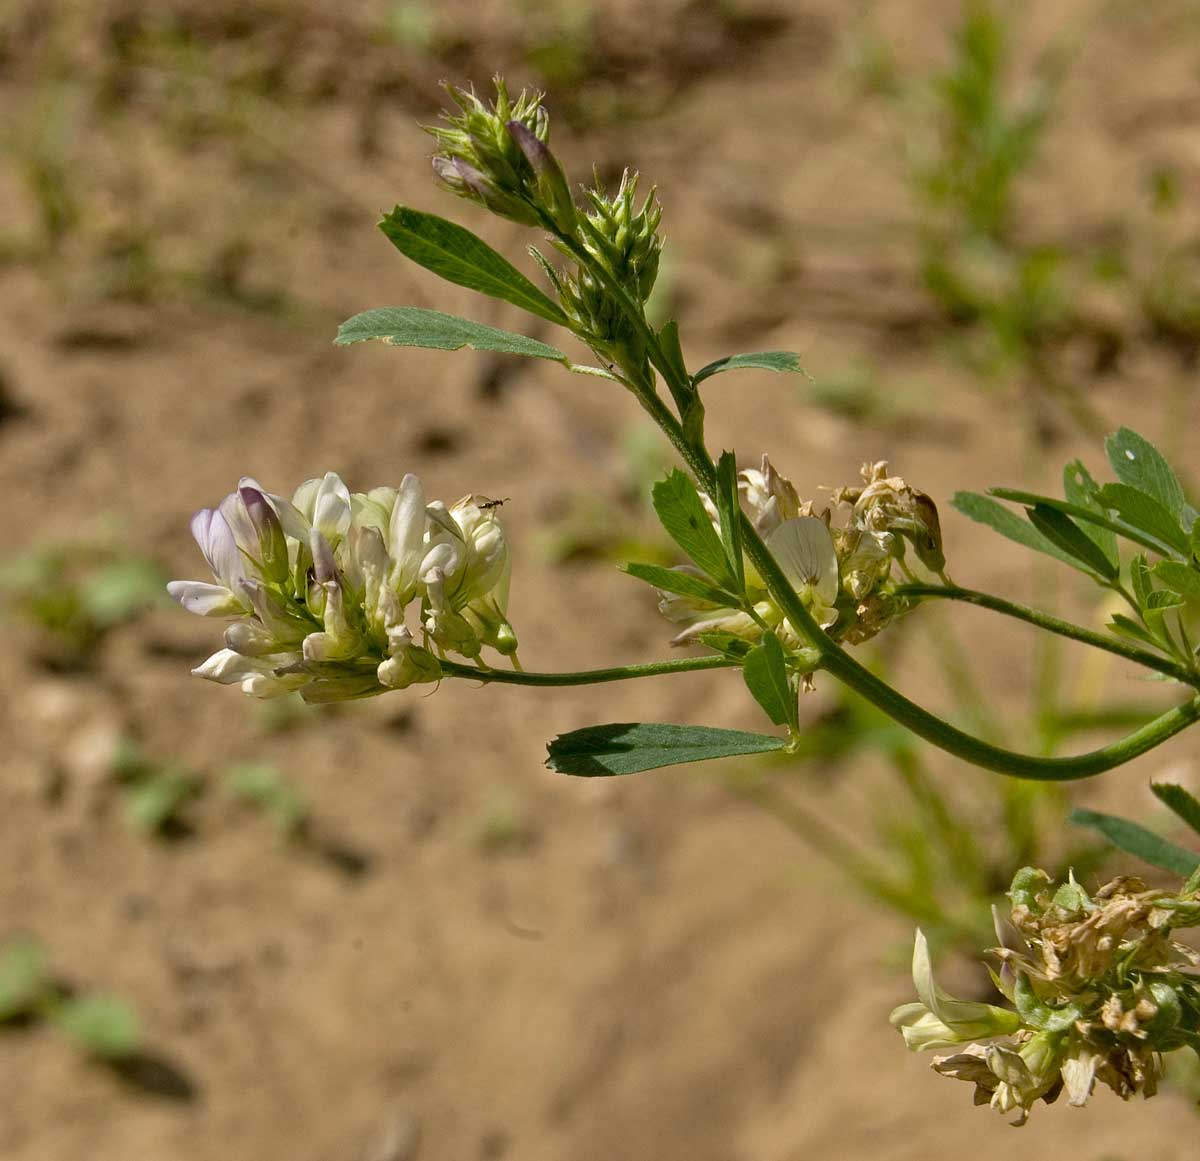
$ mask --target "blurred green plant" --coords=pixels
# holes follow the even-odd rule
[[[388,39],[402,48],[412,52],[428,53],[436,49],[439,32],[436,7],[423,0],[394,0],[387,6],[384,16],[384,28]]]
[[[927,389],[920,383],[907,384],[889,381],[876,365],[866,360],[859,360],[850,363],[839,371],[818,374],[802,391],[806,401],[828,412],[856,423],[886,427],[928,422],[929,399]]]
[[[1053,400],[1089,435],[1098,435],[1104,427],[1087,397],[1056,357],[1061,342],[1084,327],[1073,307],[1090,272],[1088,256],[1078,256],[1059,241],[1032,239],[1017,210],[1021,184],[1037,163],[1066,70],[1067,55],[1060,45],[1040,54],[1022,85],[1011,85],[1014,18],[1011,10],[987,0],[967,0],[952,42],[950,64],[912,92],[914,113],[909,119],[909,176],[918,213],[917,237],[923,285],[958,331],[953,347],[984,381],[1018,380],[1030,391],[1036,435],[1049,431],[1048,419],[1037,413]]]
[[[112,775],[124,792],[126,819],[134,829],[156,838],[174,837],[187,832],[186,808],[203,791],[203,780],[177,762],[161,760],[151,756],[134,740],[125,737],[118,746],[111,760]]]
[[[1105,425],[1079,379],[1078,360],[1067,356],[1074,349],[1090,350],[1089,362],[1100,374],[1112,367],[1134,336],[1172,348],[1189,369],[1200,359],[1200,241],[1180,226],[1178,176],[1169,166],[1156,166],[1149,179],[1150,221],[1138,222],[1133,212],[1100,242],[1037,234],[1022,206],[1022,196],[1036,168],[1057,162],[1043,151],[1074,47],[1068,35],[1039,54],[1018,81],[1013,48],[1020,25],[1020,11],[992,0],[964,0],[945,67],[927,77],[908,77],[885,43],[865,23],[849,37],[848,65],[860,91],[893,102],[901,111],[908,180],[916,213],[915,238],[921,282],[945,319],[945,346],[985,384],[1020,384],[1034,438],[1040,444],[1056,432],[1060,417],[1090,436],[1101,435]]]
[[[912,142],[912,178],[930,215],[931,244],[982,238],[1004,245],[1014,234],[1017,183],[1036,160],[1062,79],[1065,62],[1061,51],[1046,52],[1036,61],[1031,82],[1017,93],[1008,92],[1013,20],[1011,9],[983,0],[967,0],[951,44],[951,61],[944,71],[935,75],[923,90],[922,101],[930,115],[928,138]]]
[[[141,1037],[136,1013],[128,1003],[114,996],[98,993],[74,994],[57,982],[50,969],[48,955],[43,945],[31,936],[18,933],[0,945],[0,1029],[7,1024],[45,1021],[57,1028],[86,1055],[110,1063],[119,1063],[132,1057],[140,1047]]]
[[[114,630],[133,621],[164,601],[166,577],[156,562],[128,551],[113,535],[95,539],[45,547],[0,563],[0,599],[9,614],[32,624],[40,633],[41,660],[50,666],[65,669],[86,668],[94,663],[105,638]]]
[[[1186,224],[1181,213],[1185,203],[1180,175],[1173,167],[1158,164],[1150,173],[1148,183],[1149,222],[1126,240],[1126,249],[1131,252],[1118,262],[1118,274],[1126,277],[1131,283],[1152,338],[1176,351],[1184,370],[1193,371],[1200,360],[1200,238]]]
[[[491,854],[520,851],[528,848],[536,840],[536,831],[529,813],[518,797],[508,791],[498,790],[489,796],[472,827],[474,844],[484,853]]]
[[[850,690],[834,690],[832,704],[805,725],[793,753],[769,757],[729,778],[728,786],[781,822],[812,850],[835,866],[875,905],[922,926],[935,952],[974,953],[990,932],[992,907],[1003,899],[1013,866],[1036,861],[1064,876],[1072,869],[1083,875],[1098,867],[1104,851],[1097,844],[1081,840],[1063,843],[1064,821],[1071,804],[1067,786],[1007,779],[951,789],[929,764],[929,750],[884,714]],[[1002,740],[987,700],[953,651],[949,625],[936,625],[924,637],[954,699],[957,719],[997,741]],[[882,765],[887,781],[873,789],[863,810],[867,823],[848,830],[806,801],[808,787],[829,772],[835,782],[863,772],[861,762],[872,755]],[[1072,715],[1041,713],[1049,682],[1039,679],[1035,704],[1046,756],[1058,752],[1072,736],[1103,726],[1099,712],[1073,711]],[[1104,707],[1105,721],[1119,714],[1121,724],[1145,721],[1146,706]],[[876,655],[873,671],[887,680],[894,649]],[[904,629],[905,641],[917,644],[923,637],[909,622]]]
[[[276,767],[265,763],[249,762],[232,765],[224,770],[222,781],[236,800],[262,812],[270,818],[282,836],[294,840],[302,840],[308,833],[311,820],[311,809],[303,796]]]

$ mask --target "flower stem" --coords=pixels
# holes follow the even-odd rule
[[[1045,630],[1122,657],[1200,689],[1200,674],[1172,659],[1156,654],[1115,637],[1089,630],[1035,609],[982,592],[952,585],[905,584],[895,587],[895,596],[942,599],[964,602],[1024,621]]]
[[[442,671],[447,676],[475,680],[482,682],[534,686],[570,686],[602,683],[667,674],[737,667],[738,663],[721,656],[706,656],[580,671],[554,672],[540,672],[481,669],[472,665],[440,660]]]
[[[1089,777],[1125,763],[1158,746],[1200,718],[1200,697],[1193,698],[1158,717],[1113,744],[1073,757],[1046,758],[1003,749],[962,731],[905,697],[865,668],[820,629],[747,519],[742,517],[743,544],[776,602],[792,625],[811,642],[821,655],[820,667],[857,692],[890,717],[930,743],[968,762],[1004,775],[1042,781],[1067,781]]]
[[[1194,697],[1108,746],[1072,757],[1050,758],[1028,755],[998,747],[963,731],[915,703],[870,672],[822,630],[803,603],[746,515],[740,514],[743,547],[782,613],[800,635],[806,638],[820,655],[820,667],[913,733],[949,753],[975,765],[1005,775],[1043,781],[1065,781],[1089,777],[1121,765],[1159,745],[1200,718],[1200,696]],[[620,308],[645,341],[650,360],[664,378],[673,400],[687,399],[695,389],[689,375],[664,357],[658,335],[645,319],[644,311],[600,265],[592,261],[578,241],[547,224],[569,250],[610,292]],[[716,492],[716,468],[706,448],[697,439],[689,439],[681,420],[674,417],[652,383],[628,381],[627,385],[682,458],[701,487],[711,495]],[[626,669],[607,680],[617,680],[634,674]],[[598,679],[581,675],[580,682]]]
[[[742,544],[776,604],[793,627],[813,645],[820,655],[819,666],[900,724],[939,748],[968,762],[1003,775],[1043,781],[1066,781],[1086,778],[1122,765],[1159,745],[1200,719],[1200,696],[1187,701],[1108,746],[1070,757],[1049,758],[1003,749],[956,728],[946,720],[916,704],[870,672],[823,631],[811,615],[747,517],[741,513]],[[716,489],[716,470],[710,455],[687,438],[682,426],[655,391],[636,390],[640,403],[668,438],[701,486],[712,495]],[[657,348],[657,338],[640,312],[634,312],[627,300],[621,304],[643,331],[652,350]],[[668,383],[674,397],[688,392],[691,383]],[[665,364],[664,376],[671,374],[669,362]]]

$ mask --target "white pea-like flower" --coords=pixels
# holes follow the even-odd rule
[[[982,1002],[958,1000],[942,989],[934,979],[928,944],[923,932],[917,929],[912,964],[912,978],[920,1001],[899,1006],[891,1014],[890,1021],[903,1035],[906,1046],[916,1051],[952,1046],[983,1038],[1010,1034],[1020,1028],[1020,1020],[1015,1012]]]
[[[428,502],[419,478],[407,474],[398,488],[384,487],[353,494],[333,472],[301,484],[291,500],[269,493],[248,477],[215,509],[204,509],[192,519],[192,532],[213,575],[213,581],[172,581],[168,591],[191,613],[228,619],[224,647],[192,672],[264,699],[298,691],[308,701],[346,700],[440,679],[440,658],[450,652],[477,659],[485,645],[512,656],[518,643],[507,618],[510,566],[508,543],[492,504],[471,495],[449,509],[438,501]]]
[[[829,489],[829,506],[801,499],[796,487],[763,455],[759,467],[741,470],[737,476],[739,504],[817,624],[839,641],[853,646],[872,638],[912,604],[892,594],[892,571],[897,562],[911,576],[903,562],[905,543],[912,543],[923,566],[940,573],[944,566],[936,507],[928,497],[909,487],[902,478],[889,476],[886,463],[863,466],[864,486]],[[723,638],[733,637],[754,645],[769,627],[788,650],[798,651],[812,644],[784,616],[749,557],[744,555],[745,603],[725,605],[696,595],[659,589],[659,609],[668,620],[683,626],[673,639],[675,645],[701,643],[725,649]],[[689,564],[674,568],[719,591],[724,582]],[[700,491],[700,500],[717,534],[721,533],[719,512],[711,497]],[[840,523],[834,517],[838,509],[848,509]]]

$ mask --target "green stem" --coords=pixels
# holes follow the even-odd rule
[[[970,604],[1006,615],[1059,635],[1116,655],[1171,677],[1185,684],[1200,688],[1200,675],[1173,659],[1159,655],[1117,638],[1089,630],[1035,609],[988,594],[956,586],[912,584],[895,587],[896,596],[954,600]]]
[[[1004,775],[1042,781],[1067,781],[1089,777],[1129,762],[1200,719],[1200,697],[1194,698],[1163,714],[1115,743],[1073,757],[1047,758],[1005,750],[966,733],[914,703],[871,673],[828,637],[814,621],[747,519],[743,521],[743,539],[750,556],[783,614],[821,652],[821,667],[914,733],[956,757]]]
[[[747,516],[741,513],[742,544],[776,604],[793,627],[817,649],[821,656],[820,667],[919,737],[965,761],[1004,775],[1044,781],[1065,781],[1086,778],[1122,765],[1159,745],[1200,718],[1200,698],[1193,699],[1169,711],[1111,745],[1073,757],[1045,758],[1000,748],[964,732],[905,697],[866,669],[825,633],[814,620]],[[685,437],[681,425],[656,395],[639,395],[644,407],[670,440],[701,486],[712,495],[716,489],[716,469],[706,450],[693,446]]]
[[[738,663],[721,656],[705,656],[580,671],[569,671],[560,673],[481,669],[472,665],[440,660],[441,669],[446,676],[476,680],[481,682],[535,686],[570,686],[601,683],[668,674],[736,667]]]
[[[1069,758],[1042,758],[1003,749],[964,732],[903,696],[860,664],[820,628],[745,514],[740,514],[743,546],[776,604],[793,627],[819,651],[821,667],[907,729],[949,753],[971,763],[1004,775],[1044,781],[1064,781],[1089,777],[1125,763],[1156,747],[1200,718],[1200,697],[1187,701],[1111,745]],[[695,389],[685,371],[681,379],[663,356],[657,335],[645,320],[644,312],[598,264],[592,263],[576,240],[559,235],[575,257],[597,275],[644,338],[652,361],[664,378],[673,398],[684,399]],[[711,495],[716,493],[716,468],[706,448],[688,439],[682,426],[651,385],[636,384],[634,390],[643,407],[668,438],[703,489]]]

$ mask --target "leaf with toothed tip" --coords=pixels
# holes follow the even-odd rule
[[[764,632],[761,643],[747,653],[743,665],[743,676],[746,686],[774,724],[798,728],[798,700],[787,671],[785,654],[779,641],[772,631]]]
[[[549,744],[547,764],[554,771],[583,777],[623,775],[663,767],[718,758],[767,752],[784,748],[786,740],[779,737],[708,727],[652,723],[616,723],[583,728],[557,737]]]
[[[794,352],[782,351],[766,351],[731,355],[717,360],[703,367],[692,376],[694,386],[716,374],[738,369],[760,369],[783,373],[805,373],[798,356]]]
[[[692,480],[682,471],[675,469],[652,487],[652,502],[664,530],[700,569],[721,587],[737,591],[738,586],[720,536],[715,529]]]
[[[1178,875],[1188,876],[1200,866],[1200,856],[1165,839],[1137,824],[1122,818],[1086,809],[1075,809],[1070,816],[1070,822],[1096,830],[1117,848],[1151,865]]]
[[[1113,470],[1122,483],[1149,497],[1164,509],[1176,523],[1190,528],[1197,515],[1196,510],[1186,503],[1182,486],[1168,463],[1151,443],[1127,427],[1123,427],[1105,441],[1105,450]]]
[[[502,256],[469,230],[445,219],[404,206],[397,206],[380,221],[380,228],[393,244],[410,259],[446,280],[511,303],[533,314],[563,326],[569,325],[566,316],[560,308]]]
[[[1155,796],[1170,809],[1196,833],[1200,835],[1200,802],[1190,792],[1180,785],[1172,783],[1151,783],[1151,789]]]
[[[453,351],[466,347],[475,350],[525,356],[567,364],[568,357],[557,348],[533,339],[461,317],[416,307],[396,307],[367,310],[340,324],[335,345],[348,345],[362,341],[379,340],[391,345]]]

